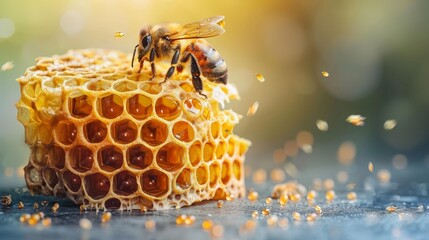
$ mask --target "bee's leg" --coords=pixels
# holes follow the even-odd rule
[[[171,65],[167,72],[167,73],[163,82],[159,83],[161,84],[166,82],[173,74],[175,70],[175,68],[178,62],[180,54],[180,48],[176,48],[175,52],[174,53],[173,57],[171,61]]]
[[[191,61],[191,68],[192,82],[195,89],[198,93],[207,99],[208,97],[204,94],[202,93],[203,89],[203,83],[200,77],[201,73],[200,74],[200,69],[198,65],[198,63],[195,57],[195,56],[190,53],[189,52],[188,59],[190,55]]]
[[[138,73],[142,73],[140,72],[142,71],[145,59],[143,58],[140,62]]]
[[[155,62],[154,64],[156,53],[155,48],[152,48],[150,53],[150,57],[149,61],[151,65],[152,76],[150,80],[154,79],[156,75],[156,71]]]

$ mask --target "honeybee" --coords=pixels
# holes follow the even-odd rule
[[[204,38],[214,37],[225,32],[224,28],[222,27],[224,16],[216,16],[181,26],[180,24],[174,23],[161,24],[152,26],[148,25],[144,26],[140,31],[139,38],[139,44],[135,45],[131,66],[133,67],[136,50],[138,53],[138,61],[140,65],[138,72],[141,72],[145,61],[149,61],[152,73],[152,80],[156,75],[156,67],[155,63],[158,61],[171,60],[171,65],[166,74],[163,83],[167,81],[172,76],[175,71],[182,72],[184,64],[189,63],[192,77],[192,82],[195,89],[199,94],[207,98],[205,94],[202,93],[203,89],[203,84],[200,78],[201,74],[209,80],[213,82],[226,84],[228,73],[225,61],[220,55]]]

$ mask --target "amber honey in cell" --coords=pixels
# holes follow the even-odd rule
[[[113,123],[112,128],[112,135],[115,141],[119,143],[123,143],[124,144],[133,142],[136,139],[137,135],[137,128],[136,124],[129,120],[124,120],[122,121]]]
[[[92,151],[86,147],[82,146],[76,146],[70,151],[71,159],[71,164],[72,166],[76,171],[83,172],[89,171],[92,167],[93,163],[94,160]]]
[[[109,146],[105,147],[99,151],[98,158],[99,164],[102,169],[106,171],[113,171],[120,168],[122,166],[123,162],[123,155],[120,149],[114,146]]]
[[[78,176],[69,171],[67,171],[63,173],[63,178],[65,182],[66,187],[70,190],[74,192],[76,192],[80,189],[81,185],[81,178]]]
[[[104,140],[107,135],[107,129],[106,125],[102,122],[98,120],[95,120],[85,125],[84,129],[84,133],[87,140],[91,143],[98,143]]]
[[[136,145],[132,147],[130,147],[127,151],[127,159],[128,165],[134,168],[139,169],[144,169],[149,166],[152,162],[153,158],[153,154],[151,150],[143,145]]]
[[[92,111],[92,106],[89,100],[88,96],[84,95],[82,96],[70,99],[69,106],[70,107],[69,110],[72,116],[76,117],[77,118],[82,118],[88,116]]]
[[[101,102],[100,107],[102,116],[111,119],[113,119],[117,117],[122,114],[123,110],[123,107],[122,98],[116,95],[112,95],[101,98]]]
[[[141,134],[142,140],[151,145],[158,145],[162,143],[166,140],[168,134],[168,130],[166,125],[163,123],[159,121],[155,120],[149,120],[149,121],[145,123],[142,127]]]
[[[151,98],[148,97],[144,95],[136,95],[128,99],[128,111],[134,118],[139,119],[145,119],[151,115],[153,110],[152,102]]]
[[[168,143],[158,150],[156,157],[157,164],[162,168],[168,170],[173,171],[178,169],[182,166],[183,166],[185,155],[185,151],[183,147],[174,143]]]
[[[160,171],[156,170],[152,169],[154,170],[149,170],[143,173],[141,177],[141,182],[142,190],[148,194],[157,197],[164,195],[169,190],[168,187],[168,178],[166,174]]]
[[[136,178],[134,174],[128,171],[122,171],[114,176],[113,182],[114,188],[114,192],[121,195],[129,195],[137,191],[137,182]]]
[[[108,178],[102,174],[100,173],[96,173],[94,174],[88,175],[84,177],[85,187],[86,193],[92,198],[96,200],[102,198],[106,196],[110,189],[110,182]]]

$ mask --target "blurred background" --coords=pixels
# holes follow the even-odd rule
[[[339,173],[346,173],[352,179],[368,173],[367,165],[370,160],[377,170],[382,166],[391,171],[393,176],[413,176],[412,172],[400,174],[413,166],[429,166],[429,123],[429,1],[421,0],[404,1],[400,0],[328,0],[308,1],[296,0],[236,1],[224,0],[211,1],[135,0],[112,1],[94,0],[54,1],[45,0],[33,1],[2,0],[0,4],[0,65],[12,60],[14,68],[0,72],[0,123],[0,187],[24,186],[24,182],[19,169],[27,163],[29,151],[24,142],[24,128],[16,119],[15,104],[19,98],[19,87],[15,79],[22,75],[28,67],[32,66],[36,57],[65,53],[69,49],[92,48],[115,49],[131,53],[137,41],[139,28],[146,23],[174,22],[187,23],[217,15],[226,15],[226,33],[208,41],[222,54],[229,67],[229,81],[237,86],[242,100],[230,103],[226,108],[232,108],[244,117],[234,132],[253,141],[247,157],[248,172],[263,168],[259,173],[276,169],[286,174],[286,178],[300,178],[299,172],[308,178],[332,178],[336,181],[344,180]],[[359,114],[366,117],[364,127],[356,127],[344,120],[351,114]],[[397,120],[397,127],[386,131],[382,126],[387,119]],[[329,131],[320,131],[315,125],[320,118],[329,124]],[[260,106],[254,116],[246,116],[248,109],[257,100]],[[266,80],[262,83],[256,80],[255,73],[262,73]],[[125,37],[117,39],[112,36],[117,31],[125,32]],[[329,72],[329,77],[323,77],[322,71]]]

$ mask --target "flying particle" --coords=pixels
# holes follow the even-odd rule
[[[259,106],[259,102],[257,101],[253,103],[248,110],[247,115],[247,116],[251,116],[255,115],[255,114],[257,111]]]
[[[364,121],[366,118],[360,115],[351,115],[347,117],[346,121],[356,126],[364,126],[365,122]]]

